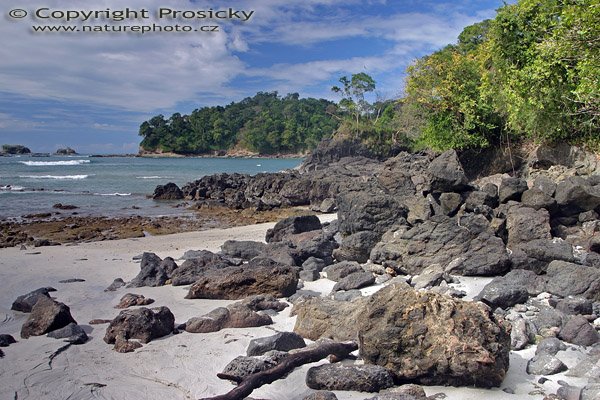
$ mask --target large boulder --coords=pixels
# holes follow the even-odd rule
[[[375,193],[364,191],[357,192],[348,192],[340,194],[337,199],[338,213],[338,219],[340,227],[340,232],[344,235],[348,235],[362,231],[370,231],[381,235],[394,225],[400,218],[407,216],[407,209],[397,201],[394,196],[381,193]]]
[[[184,198],[184,195],[182,191],[175,183],[170,182],[164,185],[158,185],[155,189],[152,198],[155,200],[180,200]]]
[[[407,230],[402,230],[392,235],[386,235],[384,240],[378,243],[372,251],[370,257],[373,262],[383,264],[390,264],[401,271],[410,274],[419,274],[427,267],[432,264],[438,264],[454,273],[464,275],[498,275],[507,272],[509,268],[509,258],[504,244],[500,238],[496,237],[490,229],[482,229],[481,224],[473,224],[467,227],[458,224],[455,219],[442,215],[435,215],[430,220]]]
[[[188,259],[180,266],[173,271],[170,276],[172,285],[177,286],[192,284],[205,272],[212,269],[216,270],[226,268],[230,266],[230,263],[219,255],[209,251],[203,250],[198,253],[192,258]]]
[[[134,339],[138,339],[143,343],[147,343],[154,339],[165,336],[173,332],[175,317],[167,307],[162,306],[157,308],[145,308],[129,309],[121,311],[117,317],[111,321],[107,329],[104,337],[104,341],[109,344],[114,344],[119,336],[125,340]]]
[[[495,278],[483,288],[481,292],[474,298],[489,305],[492,309],[501,308],[506,308],[511,307],[517,304],[523,304],[529,299],[529,292],[528,287],[532,281],[537,278],[534,272],[525,270],[513,270],[504,276]]]
[[[265,250],[266,244],[261,242],[253,241],[247,241],[227,240],[221,247],[221,251],[225,256],[244,259],[245,260],[249,260],[262,254]]]
[[[292,312],[293,315],[297,315],[294,331],[303,337],[314,341],[320,338],[328,338],[341,341],[350,340],[356,340],[358,332],[358,327],[357,323],[362,312],[361,304],[364,304],[365,298],[360,298],[352,302],[340,301],[313,297],[305,300],[294,305]]]
[[[563,215],[574,215],[583,212],[593,210],[600,206],[600,184],[593,185],[594,181],[588,177],[588,179],[577,176],[569,177],[558,184],[554,196]]]
[[[512,269],[524,269],[533,271],[537,274],[542,274],[546,272],[549,263],[555,260],[571,262],[577,261],[573,254],[573,247],[567,242],[556,238],[554,239],[536,239],[529,241],[518,243],[514,243],[511,247],[511,253],[509,257],[512,265]]]
[[[36,304],[40,297],[50,297],[49,293],[57,290],[51,287],[43,287],[23,295],[17,297],[13,303],[12,302],[11,310],[27,313],[31,312],[32,308]]]
[[[258,294],[270,294],[277,297],[286,297],[295,293],[298,282],[297,270],[292,267],[283,265],[269,259],[254,259],[242,266],[229,267],[216,270],[212,269],[205,272],[190,288],[186,298],[191,299],[199,298],[212,299],[239,299]]]
[[[597,269],[563,261],[552,261],[548,266],[547,271],[545,289],[548,292],[562,297],[575,296],[585,297],[594,301],[600,301],[600,270]]]
[[[253,339],[251,340],[247,349],[247,356],[257,356],[262,355],[269,351],[275,350],[280,351],[289,351],[293,349],[306,347],[306,343],[302,337],[296,333],[292,332],[280,332],[275,335]]]
[[[278,222],[273,228],[268,230],[266,236],[266,243],[282,241],[285,236],[292,234],[297,234],[321,229],[322,227],[321,223],[318,217],[314,215],[304,215],[306,216],[288,217]]]
[[[508,245],[510,246],[535,240],[544,239],[551,239],[550,224],[550,219],[548,211],[544,209],[536,210],[533,208],[517,206],[513,206],[508,210],[507,217]]]
[[[511,200],[520,201],[523,193],[528,190],[528,186],[526,180],[519,178],[509,177],[507,178],[502,178],[499,188],[499,200],[501,203],[505,203]]]
[[[430,385],[440,384],[444,385],[490,387],[498,386],[502,383],[509,365],[510,337],[510,327],[506,322],[496,319],[488,307],[480,303],[466,302],[429,292],[417,292],[405,284],[392,284],[374,294],[368,301],[360,318],[356,323],[359,327],[360,352],[365,362],[382,366],[390,370],[400,380],[417,382]]]
[[[47,336],[52,338],[59,339],[66,339],[65,341],[76,345],[83,344],[88,341],[88,337],[86,333],[82,327],[73,322],[71,322],[66,326],[57,330],[48,333]]]
[[[270,316],[257,313],[245,304],[236,303],[226,307],[220,307],[200,317],[194,317],[188,320],[185,324],[185,331],[192,333],[202,333],[215,332],[227,328],[243,328],[263,326],[272,324],[273,322]]]
[[[140,287],[147,286],[152,287],[163,286],[170,279],[173,272],[177,267],[177,265],[172,258],[168,257],[163,260],[154,253],[144,252],[142,256],[140,267],[140,271],[136,277],[131,281],[128,287]]]
[[[48,297],[41,295],[38,299],[32,309],[28,319],[23,325],[21,331],[21,337],[26,339],[32,336],[39,336],[64,327],[72,323],[77,323],[71,315],[69,307],[63,303],[57,302]]]
[[[457,155],[456,151],[450,149],[434,159],[429,165],[427,170],[431,177],[430,185],[433,191],[442,192],[447,192],[460,191],[466,188],[468,181]]]
[[[356,261],[360,263],[364,263],[368,260],[372,249],[382,236],[372,231],[361,231],[343,238],[341,247],[335,250],[333,254],[338,261]]]

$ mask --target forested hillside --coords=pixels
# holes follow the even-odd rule
[[[206,107],[194,110],[189,116],[176,113],[166,120],[162,114],[142,123],[139,133],[143,138],[140,146],[147,151],[173,152],[181,154],[203,154],[218,150],[226,150],[234,148],[241,148],[264,154],[302,152],[315,146],[323,137],[331,136],[338,126],[337,120],[330,114],[335,108],[335,104],[327,100],[310,98],[300,99],[298,94],[289,94],[284,97],[278,96],[277,92],[267,93],[261,92],[250,98],[224,106]]]

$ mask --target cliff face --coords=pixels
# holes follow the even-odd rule
[[[3,144],[2,147],[1,153],[6,154],[15,155],[26,154],[30,154],[31,150],[28,148],[22,145],[15,145]]]

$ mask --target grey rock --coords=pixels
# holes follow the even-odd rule
[[[559,334],[559,338],[567,342],[578,345],[586,346],[590,346],[600,341],[600,335],[588,321],[587,319],[582,316],[572,316],[566,321]]]
[[[122,309],[134,306],[139,306],[148,305],[154,303],[154,299],[146,298],[142,295],[135,294],[131,293],[128,293],[123,296],[119,302],[119,304],[114,307],[118,309]]]
[[[446,396],[435,397],[435,395],[428,398],[424,390],[421,386],[413,384],[406,384],[401,386],[392,388],[382,391],[374,397],[365,400],[425,400],[429,399],[432,400],[439,398],[440,400]]]
[[[343,238],[341,247],[333,252],[334,257],[339,261],[356,261],[360,263],[364,263],[369,259],[370,251],[380,239],[381,235],[377,233],[369,231],[361,231]]]
[[[308,270],[303,270],[299,272],[299,279],[300,279],[306,282],[310,282],[318,280],[320,277],[320,273],[316,270],[310,269]]]
[[[306,347],[306,344],[301,336],[293,332],[281,332],[272,336],[254,339],[251,340],[247,349],[247,356],[256,356],[264,354],[269,351],[273,350],[284,351],[288,351],[294,349]]]
[[[342,290],[349,291],[347,290],[359,289],[371,285],[375,282],[375,277],[372,273],[363,271],[361,272],[355,272],[339,280],[333,288],[332,291],[334,292]]]
[[[227,240],[221,247],[221,252],[225,255],[231,257],[237,258],[241,258],[245,260],[249,260],[260,255],[265,251],[266,245],[265,243],[254,241],[247,241]]]
[[[509,209],[507,217],[508,245],[513,245],[539,239],[551,239],[549,214],[547,210],[543,209],[536,210],[528,207],[514,206]]]
[[[155,189],[152,198],[155,200],[180,200],[184,198],[183,192],[181,190],[175,183],[170,182],[165,185],[158,185]]]
[[[110,322],[103,340],[109,344],[115,344],[117,337],[121,337],[125,340],[134,339],[138,339],[143,343],[147,343],[154,339],[162,337],[171,334],[174,328],[174,316],[168,308],[165,306],[151,309],[146,308],[128,309],[121,311],[117,317]]]
[[[557,206],[556,200],[550,195],[546,194],[540,189],[534,186],[534,187],[530,189],[525,191],[522,195],[521,201],[524,206],[532,208],[538,210],[543,208],[547,210],[552,213],[556,210]]]
[[[139,274],[131,281],[128,287],[141,287],[145,286],[156,287],[165,285],[166,281],[170,279],[173,272],[177,267],[177,266],[172,258],[168,257],[163,260],[154,253],[145,252],[142,257]]]
[[[550,262],[557,260],[561,261],[572,262],[576,261],[571,244],[565,241],[558,239],[538,239],[514,244],[511,249],[510,259],[512,264],[512,269],[525,269],[533,271],[537,274],[541,274],[545,273]]]
[[[302,263],[302,269],[305,270],[316,270],[317,272],[321,272],[325,268],[326,264],[324,260],[314,257],[310,257]]]
[[[11,344],[16,343],[16,341],[12,335],[6,334],[0,334],[0,347],[7,347]]]
[[[441,210],[441,212],[445,215],[451,216],[455,215],[458,210],[462,204],[462,196],[457,193],[449,192],[451,193],[442,193],[439,199]]]
[[[50,297],[49,293],[57,290],[51,287],[43,287],[35,290],[24,295],[18,296],[16,300],[12,303],[11,310],[29,313],[37,302],[41,295],[48,298]]]
[[[327,274],[327,278],[336,282],[349,275],[356,272],[364,272],[363,268],[362,268],[358,262],[354,261],[343,261],[326,267],[322,270]]]
[[[581,296],[594,301],[600,301],[600,270],[593,268],[579,265],[562,261],[553,261],[548,265],[546,279],[547,280],[545,289],[550,293],[563,297],[572,296]]]
[[[510,200],[520,201],[522,195],[528,188],[527,182],[525,180],[518,178],[514,178],[503,178],[500,185],[499,190],[499,201],[504,204]]]
[[[560,328],[563,324],[566,317],[563,313],[552,308],[544,306],[540,308],[538,315],[532,319],[532,321],[536,327],[537,331],[542,331],[543,329],[556,327]]]
[[[322,227],[321,223],[318,217],[314,215],[304,215],[306,216],[289,217],[278,222],[273,228],[268,230],[266,236],[266,243],[282,241],[281,240],[286,236],[290,234],[296,234],[316,230],[320,230]]]
[[[303,398],[305,399],[302,400],[338,400],[337,396],[332,392],[328,391],[318,391],[316,392],[311,394]]]
[[[533,188],[538,189],[548,196],[554,196],[557,184],[551,179],[547,176],[543,175],[538,175],[534,180],[533,184]]]
[[[272,368],[278,364],[288,356],[289,353],[277,351],[271,351],[259,357],[239,356],[227,364],[222,372],[224,374],[241,379],[253,374]]]
[[[580,400],[596,400],[600,398],[600,384],[598,383],[591,383],[587,385],[582,389],[581,394]]]
[[[196,253],[195,258],[190,258],[185,261],[169,275],[173,286],[179,286],[191,284],[195,282],[206,272],[210,270],[217,270],[226,268],[231,266],[230,262],[219,255],[205,250]]]
[[[88,337],[86,333],[81,326],[77,325],[76,323],[72,322],[66,326],[57,330],[48,333],[47,336],[52,338],[59,339],[67,339],[66,341],[72,344],[78,345],[79,344],[83,344],[88,341]]]
[[[32,336],[39,336],[64,327],[71,323],[76,323],[71,314],[69,307],[63,303],[57,302],[48,297],[41,295],[35,304],[32,309],[28,319],[23,325],[21,329],[21,337],[26,339]]]
[[[600,185],[592,185],[589,180],[578,176],[573,176],[567,178],[558,184],[554,196],[560,208],[562,214],[569,216],[592,210],[600,206]]]
[[[350,302],[358,298],[362,298],[362,292],[361,294],[360,290],[354,290],[342,291],[338,291],[333,293],[333,299],[337,301],[345,301]]]
[[[117,278],[105,289],[103,290],[106,292],[110,292],[115,291],[124,286],[125,286],[125,283],[122,278]]]
[[[432,191],[446,192],[459,191],[464,190],[467,186],[468,181],[455,150],[449,150],[434,159],[428,166],[427,171],[431,177],[430,183]]]
[[[551,355],[545,353],[541,353],[536,355],[528,361],[526,370],[528,374],[533,375],[552,375],[568,370],[565,364],[557,358]]]
[[[593,306],[592,302],[588,299],[583,298],[579,297],[572,297],[570,296],[563,299],[558,299],[554,307],[558,310],[568,315],[591,315],[593,312]]]
[[[563,351],[567,349],[567,347],[562,341],[557,338],[543,338],[538,344],[535,354],[543,354],[541,353],[552,355],[552,356],[556,355],[559,351]]]
[[[392,374],[386,369],[380,366],[374,365],[345,365],[339,363],[335,364],[325,364],[315,367],[311,367],[308,371],[306,377],[306,383],[309,388],[319,390],[348,390],[366,392],[375,392],[394,386]]]
[[[531,336],[528,327],[527,321],[523,318],[518,318],[512,322],[511,339],[511,350],[522,350],[531,342],[530,338]]]
[[[532,271],[518,270],[513,270],[504,276],[495,278],[483,288],[481,292],[474,298],[487,304],[492,308],[507,308],[519,304],[525,303],[529,297],[529,292],[527,286],[530,280],[536,280],[536,275]]]

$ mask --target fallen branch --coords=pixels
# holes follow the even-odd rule
[[[339,359],[343,359],[353,351],[357,350],[358,346],[356,342],[338,342],[328,341],[316,345],[316,346],[301,350],[288,356],[278,364],[270,369],[252,374],[238,382],[238,386],[233,389],[228,393],[209,398],[204,398],[200,400],[240,400],[250,395],[252,391],[266,384],[269,384],[286,375],[299,366],[321,360],[329,355],[333,355]],[[231,376],[224,374],[217,374],[221,379],[232,379]]]

